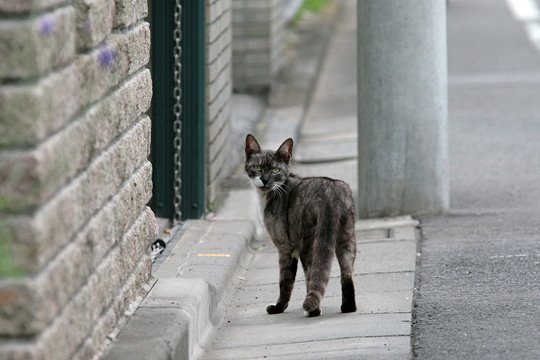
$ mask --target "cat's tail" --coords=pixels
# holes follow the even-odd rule
[[[339,225],[336,221],[336,217],[332,215],[332,210],[329,202],[323,208],[318,219],[312,251],[312,258],[311,265],[307,271],[308,282],[307,287],[308,291],[303,306],[308,316],[315,316],[320,315],[320,304],[330,277],[332,261],[334,257],[337,233]]]

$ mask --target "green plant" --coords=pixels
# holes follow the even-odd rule
[[[328,5],[332,0],[305,0],[295,16],[292,22],[293,24],[297,24],[307,13],[312,13],[317,14],[323,11]]]

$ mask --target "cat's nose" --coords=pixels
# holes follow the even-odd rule
[[[263,185],[267,185],[267,184],[269,181],[269,177],[263,176],[260,178],[263,184]]]

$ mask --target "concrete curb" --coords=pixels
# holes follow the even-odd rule
[[[137,309],[103,358],[107,360],[192,359],[196,357],[205,338],[220,321],[223,312],[220,306],[230,290],[239,282],[238,273],[246,267],[251,257],[249,247],[257,233],[256,218],[244,214],[257,214],[258,203],[254,193],[246,190],[230,191],[226,207],[212,220],[202,220],[188,221],[169,244],[173,244],[168,256],[153,274],[157,279],[149,293]],[[244,215],[241,215],[237,205],[242,200]]]
[[[189,359],[195,348],[203,335],[201,329],[205,330],[210,308],[209,303],[210,295],[209,286],[201,279],[159,279],[142,304],[141,304],[107,354],[102,358],[110,359]]]

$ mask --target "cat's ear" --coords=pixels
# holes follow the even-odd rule
[[[245,149],[246,159],[249,159],[251,155],[261,152],[261,150],[260,146],[254,136],[250,134],[248,134],[246,138]]]
[[[293,138],[289,138],[283,142],[278,149],[276,153],[278,159],[284,162],[288,163],[290,160],[292,156],[293,146]]]

